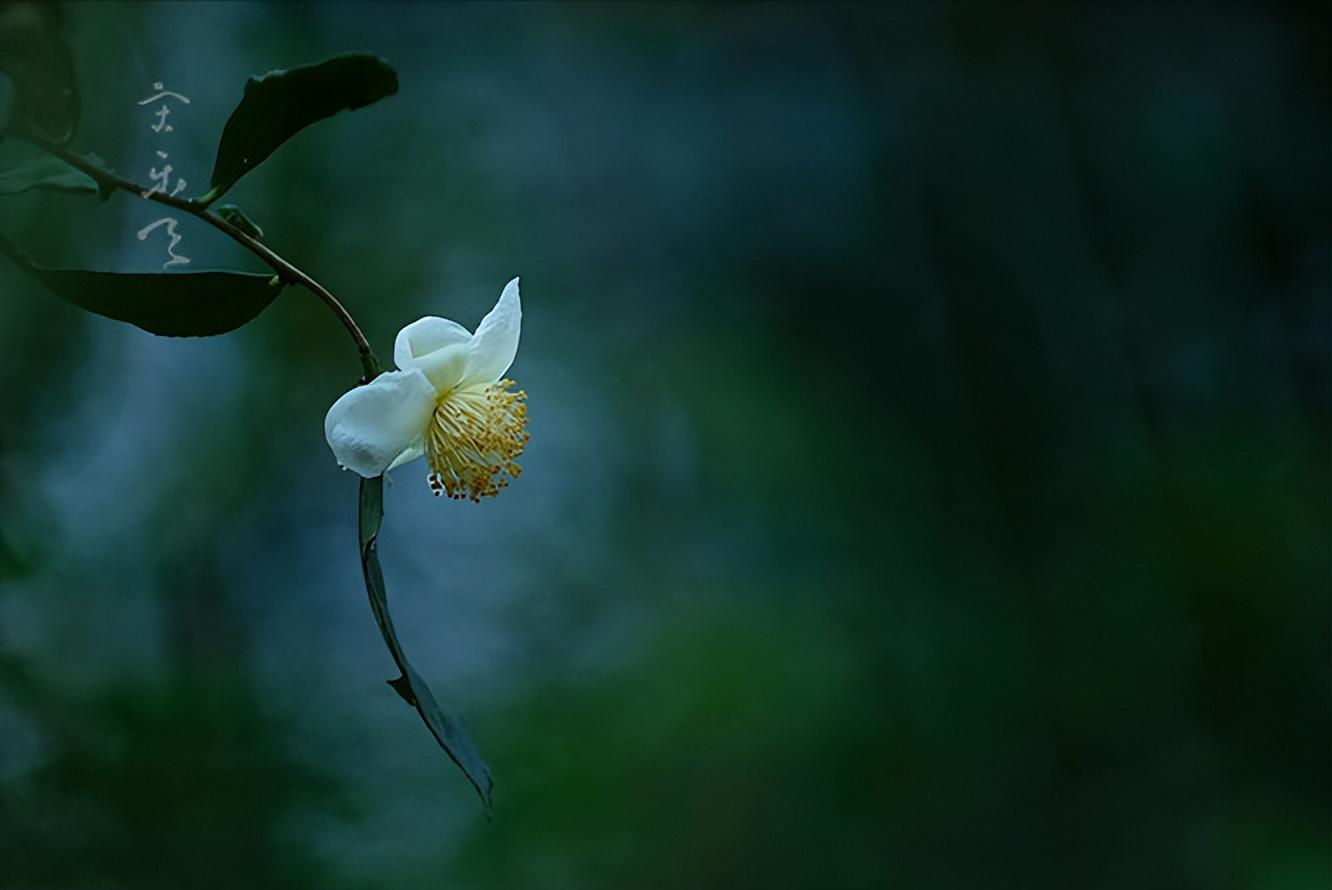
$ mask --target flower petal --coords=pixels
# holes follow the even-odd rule
[[[412,461],[422,456],[425,452],[425,438],[424,433],[417,442],[397,457],[385,472],[390,471],[404,464]]]
[[[367,478],[380,475],[408,452],[420,446],[436,399],[436,389],[419,369],[383,373],[369,383],[347,392],[333,404],[326,415],[325,430],[327,440],[339,464]]]
[[[472,334],[458,322],[438,317],[426,316],[404,327],[397,336],[394,347],[394,360],[400,370],[408,370],[416,365],[416,359],[448,346],[470,341]]]
[[[445,393],[460,385],[470,354],[469,343],[456,343],[414,359],[415,369],[424,373],[438,393]]]
[[[508,370],[517,352],[520,337],[521,309],[518,277],[507,284],[495,306],[482,320],[470,342],[467,366],[462,379],[462,385],[496,382]]]

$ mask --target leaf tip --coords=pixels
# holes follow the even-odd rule
[[[410,683],[408,679],[405,675],[401,675],[394,679],[390,679],[386,681],[403,699],[406,703],[413,707],[417,707],[417,701],[411,689]]]

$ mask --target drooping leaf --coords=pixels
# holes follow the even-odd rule
[[[32,189],[48,189],[99,194],[98,184],[93,178],[55,157],[46,154],[26,159],[14,166],[0,165],[0,196],[16,195]]]
[[[283,288],[269,275],[217,270],[171,273],[123,273],[52,269],[40,266],[6,236],[0,235],[0,250],[59,297],[90,312],[135,325],[153,334],[181,337],[218,335],[237,329],[260,314]]]
[[[11,78],[13,86],[12,108],[9,121],[3,128],[28,129],[59,144],[67,143],[75,131],[80,113],[80,102],[74,78],[72,53],[65,37],[63,16],[60,4],[30,0],[10,0],[0,5],[0,71]]]
[[[241,101],[225,125],[211,179],[212,191],[202,200],[211,202],[303,128],[342,111],[361,108],[398,91],[397,75],[393,68],[383,61],[369,54],[352,53],[336,56],[316,64],[275,71],[248,80]]]
[[[386,589],[377,553],[377,539],[382,522],[383,476],[361,480],[359,507],[360,552],[365,582],[372,610],[391,655],[402,675],[388,682],[401,697],[415,708],[438,743],[466,776],[481,798],[487,817],[491,814],[493,779],[489,769],[477,750],[474,742],[458,717],[441,709],[425,681],[409,662],[394,629],[388,606]]]

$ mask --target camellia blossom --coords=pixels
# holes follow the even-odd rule
[[[495,306],[483,319],[473,335],[457,322],[429,315],[402,328],[395,341],[394,358],[399,370],[385,373],[343,395],[330,407],[325,420],[325,436],[339,464],[368,479],[424,455],[429,465],[428,483],[435,494],[478,502],[481,497],[494,496],[522,471],[516,462],[528,440],[526,394],[503,376],[514,360],[519,343],[521,316],[518,278],[507,284]]]

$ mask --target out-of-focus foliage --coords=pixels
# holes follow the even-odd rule
[[[0,77],[9,77],[12,96],[4,120],[0,122],[0,133],[9,128],[30,130],[57,142],[66,142],[73,136],[79,121],[80,102],[72,53],[66,39],[67,28],[62,6],[57,3],[28,0],[6,0],[0,7]]]
[[[496,777],[494,823],[382,680],[393,673],[360,588],[353,479],[337,470],[322,441],[322,413],[361,373],[345,334],[312,297],[290,289],[248,327],[208,342],[160,339],[61,305],[7,264],[0,273],[0,886],[575,887],[1311,888],[1332,883],[1332,670],[1332,478],[1332,35],[1326,5],[1193,4],[575,5],[87,3],[64,8],[85,107],[75,145],[142,179],[162,149],[183,177],[203,183],[238,83],[253,73],[355,48],[394,61],[401,95],[296,137],[245,181],[244,205],[273,244],[344,298],[384,356],[401,324],[428,313],[475,323],[502,281],[523,275],[525,340],[513,374],[530,396],[532,437],[520,482],[484,506],[440,504],[410,471],[391,477],[381,551],[402,640],[419,672],[465,716]],[[162,208],[33,191],[0,200],[0,225],[51,264],[149,271],[163,258],[132,235]],[[182,219],[183,250],[198,267],[252,265],[240,250]],[[192,98],[164,138],[137,104],[156,80]]]
[[[0,196],[17,195],[34,188],[45,189],[54,189],[92,194],[99,194],[97,182],[87,175],[56,158],[39,153],[36,149],[26,149],[14,143],[16,149],[7,144],[0,152]]]

